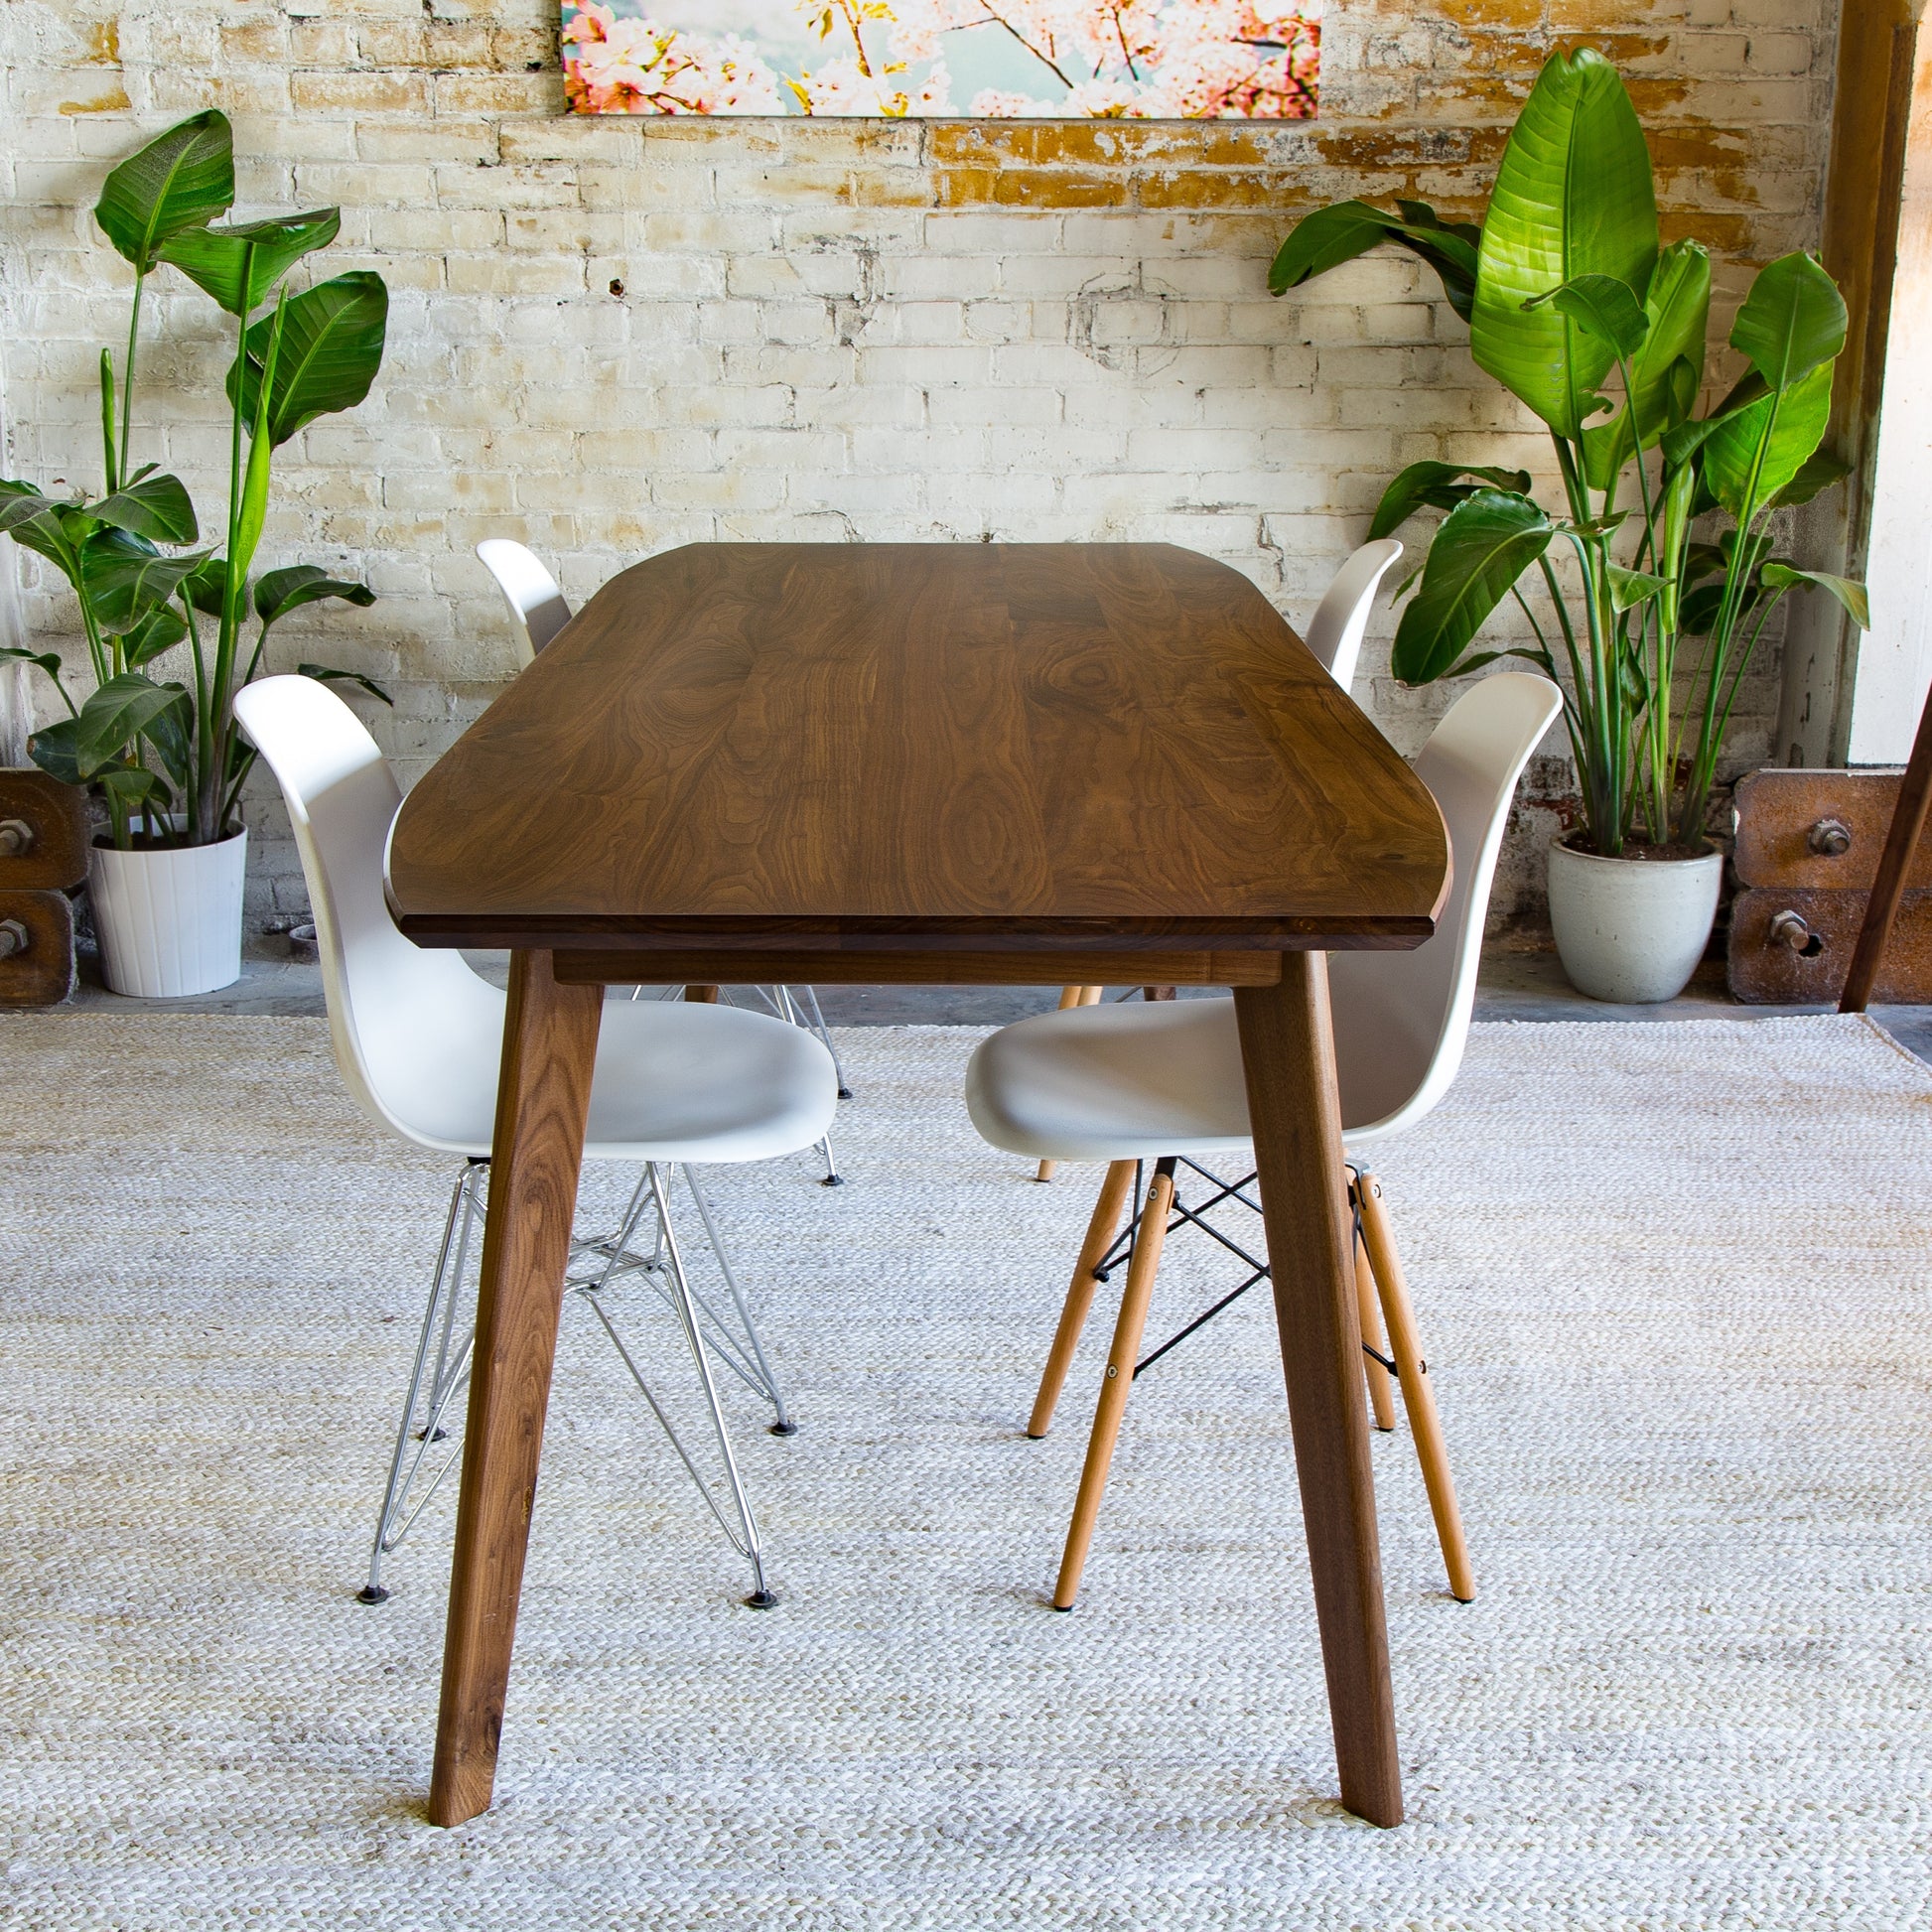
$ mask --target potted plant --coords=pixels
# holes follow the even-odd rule
[[[1398,624],[1392,668],[1408,684],[1466,673],[1505,655],[1529,658],[1560,684],[1582,797],[1582,827],[1550,848],[1550,903],[1558,948],[1573,983],[1596,999],[1656,1002],[1680,992],[1703,953],[1717,907],[1723,860],[1704,835],[1713,787],[1740,682],[1779,604],[1795,590],[1823,589],[1865,624],[1863,588],[1774,555],[1773,516],[1842,480],[1847,466],[1820,450],[1848,318],[1836,285],[1812,255],[1789,253],[1759,270],[1727,337],[1743,371],[1703,416],[1693,414],[1707,379],[1711,256],[1695,239],[1661,247],[1650,159],[1636,115],[1617,72],[1591,49],[1548,61],[1512,129],[1481,223],[1447,222],[1427,204],[1401,202],[1394,215],[1357,201],[1328,206],[1299,221],[1274,261],[1270,286],[1278,295],[1387,239],[1412,249],[1439,273],[1449,302],[1469,326],[1472,357],[1548,426],[1561,497],[1551,509],[1536,500],[1528,472],[1419,461],[1388,484],[1371,532],[1386,536],[1424,506],[1446,509]],[[1470,650],[1483,624],[1508,602],[1534,641]]]
[[[42,769],[94,790],[107,820],[90,856],[89,889],[107,985],[125,994],[184,995],[228,984],[240,975],[241,890],[247,843],[238,801],[254,756],[236,730],[233,694],[261,670],[270,629],[298,607],[333,597],[366,607],[374,594],[308,564],[251,577],[268,507],[272,452],[317,416],[360,403],[381,365],[388,296],[379,275],[354,271],[291,294],[286,278],[299,261],[337,236],[337,208],[215,226],[234,202],[232,135],[226,117],[210,109],[168,130],[108,174],[94,212],[104,235],[135,270],[130,324],[118,384],[112,351],[102,348],[99,366],[103,487],[100,497],[51,496],[27,482],[0,482],[0,528],[61,570],[77,597],[93,688],[76,704],[57,652],[9,648],[47,672],[68,715],[34,734],[29,751]],[[165,263],[186,275],[236,320],[237,349],[225,382],[231,413],[228,506],[222,544],[199,549],[200,522],[186,486],[150,462],[135,468],[133,397],[146,281]],[[388,702],[365,677],[304,662],[302,673],[356,682]],[[156,675],[186,657],[186,682]]]

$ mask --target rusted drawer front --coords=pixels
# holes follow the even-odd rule
[[[0,1008],[40,1007],[58,1004],[71,995],[74,983],[74,953],[72,907],[64,892],[0,889]]]
[[[1744,776],[1735,788],[1736,834],[1734,865],[1738,882],[1745,887],[1782,886],[1867,893],[1872,886],[1902,777],[1898,770],[1763,769]],[[1915,860],[1907,889],[1932,889],[1932,841],[1924,841]],[[1831,849],[1842,839],[1849,840],[1841,853]]]
[[[81,884],[87,873],[87,827],[83,792],[34,768],[0,767],[0,889],[64,890]]]
[[[1733,903],[1728,948],[1728,984],[1733,997],[1746,1004],[1836,1003],[1842,992],[1864,915],[1868,895],[1863,892],[1828,892],[1757,887],[1740,893]],[[1908,891],[1901,903],[1872,996],[1873,1004],[1920,1004],[1932,1002],[1932,890]],[[1773,929],[1776,921],[1786,911],[1803,920],[1810,936],[1805,947],[1795,947]],[[1810,941],[1818,942],[1818,951],[1805,957]]]

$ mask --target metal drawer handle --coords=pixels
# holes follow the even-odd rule
[[[0,959],[10,958],[27,950],[30,944],[30,932],[21,920],[9,918],[0,921]]]
[[[1775,914],[1769,923],[1769,937],[1772,942],[1789,946],[1800,958],[1816,958],[1824,951],[1823,937],[1812,931],[1805,919],[1794,910],[1784,909]]]
[[[1822,857],[1840,857],[1849,850],[1853,842],[1851,830],[1841,819],[1827,816],[1813,824],[1807,834],[1807,845],[1811,852]]]
[[[19,818],[0,819],[0,857],[19,857],[31,850],[36,841],[36,831],[32,824]]]

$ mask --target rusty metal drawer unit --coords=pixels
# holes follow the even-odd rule
[[[1749,1004],[1836,1003],[1845,983],[1900,786],[1899,770],[1763,769],[1738,781],[1734,867],[1740,891],[1733,904],[1728,945],[1728,983],[1734,998]],[[1932,842],[1916,858],[1873,999],[1880,1002],[1932,1002]]]
[[[57,1004],[70,995],[74,981],[73,916],[68,892],[86,878],[88,833],[83,793],[36,769],[0,768],[0,1007],[33,1007]]]

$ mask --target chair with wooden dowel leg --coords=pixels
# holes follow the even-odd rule
[[[1345,690],[1351,688],[1374,597],[1386,573],[1403,553],[1400,541],[1384,537],[1357,548],[1335,575],[1311,621],[1304,641],[1311,652]],[[1067,986],[1061,992],[1059,1011],[1099,1003],[1104,988]],[[1040,1161],[1035,1177],[1039,1182],[1051,1181],[1057,1163],[1049,1159]],[[1147,998],[1172,997],[1173,988],[1144,989]]]
[[[1109,1168],[1070,1284],[1027,1434],[1045,1435],[1095,1292],[1121,1256],[1115,1233],[1143,1163],[1158,1163],[1127,1244],[1128,1278],[1053,1602],[1072,1607],[1126,1406],[1126,1385],[1174,1344],[1139,1353],[1162,1243],[1176,1228],[1196,1228],[1245,1258],[1250,1278],[1173,1339],[1177,1341],[1268,1275],[1265,1264],[1213,1226],[1175,1191],[1181,1168],[1212,1180],[1188,1156],[1243,1152],[1250,1134],[1239,1041],[1231,1003],[1207,1000],[1073,1008],[1021,1021],[983,1040],[968,1068],[967,1103],[976,1127],[993,1146],[1034,1158],[1107,1161]],[[1355,1209],[1363,1340],[1402,1390],[1454,1596],[1467,1600],[1474,1587],[1426,1363],[1379,1186],[1360,1158],[1363,1149],[1413,1127],[1444,1097],[1460,1062],[1471,1017],[1483,924],[1508,808],[1523,766],[1562,707],[1557,687],[1541,677],[1505,672],[1480,680],[1445,716],[1415,763],[1445,814],[1455,872],[1433,938],[1412,952],[1336,953],[1329,960],[1334,1044],[1350,1196]],[[1247,1179],[1216,1183],[1215,1198],[1258,1209]],[[1378,1419],[1393,1417],[1386,1387],[1370,1383]],[[1382,1350],[1370,1297],[1388,1324],[1389,1344]]]

